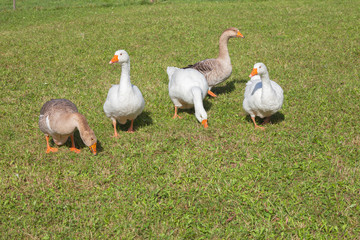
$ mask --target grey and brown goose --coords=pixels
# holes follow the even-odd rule
[[[65,144],[69,136],[70,136],[72,144],[70,150],[78,153],[81,151],[75,147],[73,134],[76,129],[79,129],[80,136],[83,141],[90,149],[93,154],[96,155],[96,146],[97,140],[95,135],[92,129],[90,128],[86,119],[83,115],[79,113],[77,108],[75,104],[70,101],[66,99],[52,99],[44,104],[40,110],[39,123],[39,127],[41,131],[45,134],[47,144],[47,148],[46,153],[55,152],[59,149],[50,147],[49,142],[49,136],[52,137],[56,145],[61,145]]]
[[[219,41],[219,54],[217,58],[207,59],[196,63],[192,65],[188,65],[185,69],[188,68],[192,68],[197,70],[202,73],[205,77],[208,83],[209,87],[208,94],[214,97],[217,97],[211,90],[212,87],[224,81],[229,78],[232,72],[232,67],[227,45],[230,38],[240,37],[244,39],[244,37],[237,28],[232,27],[225,30],[221,35]]]

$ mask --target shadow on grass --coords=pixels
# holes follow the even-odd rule
[[[186,109],[184,109],[178,108],[178,114],[181,114],[182,112],[186,112],[185,113],[193,115],[195,112],[195,110],[193,106],[192,108]],[[203,101],[203,104],[205,111],[209,111],[211,108],[212,104],[206,97]]]
[[[280,112],[278,112],[273,115],[272,115],[270,120],[270,124],[277,124],[285,120],[285,116]],[[258,124],[262,124],[264,120],[264,119],[257,117],[255,119]],[[252,121],[250,115],[247,115],[245,119],[247,119],[245,120],[252,123]]]
[[[91,152],[88,146],[85,145],[80,136],[80,134],[78,130],[77,129],[74,133],[74,137],[75,147],[81,150],[89,150],[87,151]],[[98,138],[97,140],[96,149],[97,150],[97,154],[103,151],[103,146],[102,148],[101,142]],[[70,136],[67,141],[64,145],[69,148],[71,147],[71,141]]]
[[[240,79],[236,79],[234,80],[228,82],[227,81],[225,86],[221,86],[212,88],[212,90],[216,95],[220,95],[230,93],[234,91],[236,89],[235,84],[236,83],[246,83],[248,80],[243,79],[239,80]],[[245,87],[244,88],[245,90]]]
[[[139,128],[140,128],[154,124],[150,115],[150,112],[144,111],[134,120],[133,127],[134,131],[135,131]],[[132,121],[128,121],[124,124],[119,124],[119,122],[118,121],[116,127],[118,131],[127,131],[130,126],[131,122]],[[111,128],[113,129],[112,123],[110,120],[111,124]]]

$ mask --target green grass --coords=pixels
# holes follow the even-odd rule
[[[210,1],[158,1],[155,5],[139,0],[126,4],[121,1],[45,1],[17,1],[18,10],[12,11],[11,1],[0,0],[0,87],[0,136],[2,140],[0,155],[0,230],[2,239],[100,239],[105,238],[178,239],[356,239],[360,234],[360,155],[359,106],[360,94],[359,71],[360,47],[360,3],[356,1]],[[228,81],[213,89],[219,98],[205,98],[205,106],[209,119],[209,128],[205,130],[196,120],[193,111],[180,111],[182,119],[172,120],[173,106],[167,92],[166,66],[182,66],[217,55],[219,34],[230,26],[238,27],[246,38],[229,40],[229,49],[234,71]],[[69,152],[69,143],[54,154],[45,154],[46,140],[38,127],[38,117],[41,106],[51,98],[66,98],[74,102],[87,118],[99,141],[100,153],[94,158],[76,133],[76,144],[83,148],[80,154]],[[121,68],[107,64],[117,49],[125,49],[130,54],[132,83],[140,88],[147,103],[144,112],[135,122],[135,134],[125,132],[130,123],[120,128],[120,139],[112,139],[112,124],[103,112],[102,107],[111,84],[118,84]],[[257,131],[242,108],[245,84],[254,64],[260,61],[267,65],[271,78],[283,87],[285,100],[282,110],[273,117],[274,124],[266,126],[266,131]]]

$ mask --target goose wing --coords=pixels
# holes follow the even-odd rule
[[[205,75],[214,70],[217,65],[218,65],[216,59],[208,59],[201,61],[191,65],[189,65],[183,69],[190,68],[195,69],[202,73],[204,75]]]
[[[44,104],[41,109],[40,112],[41,115],[50,114],[57,112],[70,112],[68,113],[74,112],[78,112],[78,110],[75,104],[70,101],[66,99],[52,99]]]

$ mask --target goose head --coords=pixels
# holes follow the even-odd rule
[[[266,66],[262,63],[256,63],[254,66],[252,71],[250,75],[249,76],[250,78],[256,75],[260,75],[260,76],[264,75],[268,73]]]
[[[96,147],[97,141],[97,139],[93,131],[94,130],[89,129],[89,130],[82,131],[80,135],[82,140],[83,140],[84,144],[89,147],[91,152],[95,155],[97,155]]]
[[[223,34],[225,34],[230,38],[239,38],[237,37],[246,38],[240,33],[239,29],[235,28],[236,27],[233,27],[226,29]]]
[[[129,55],[128,54],[125,50],[119,50],[115,52],[114,56],[109,63],[110,64],[115,63],[119,63],[121,64],[129,61],[130,59]]]
[[[207,128],[208,127],[207,114],[205,110],[201,109],[202,110],[195,109],[195,116],[200,123],[205,127],[203,128]]]

